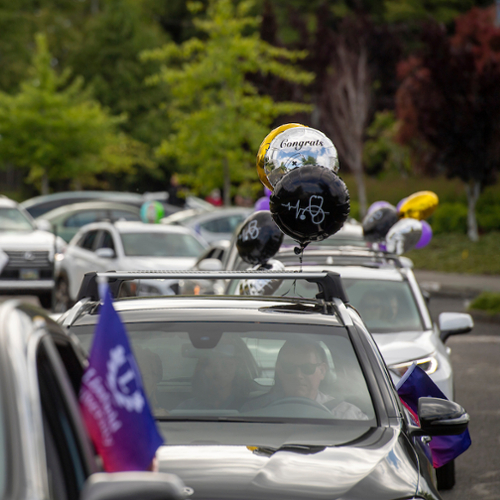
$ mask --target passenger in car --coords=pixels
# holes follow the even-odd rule
[[[243,374],[235,346],[231,344],[226,344],[208,352],[198,360],[192,382],[192,388],[194,397],[183,402],[175,408],[176,410],[185,409],[239,409],[246,400],[250,391],[250,382]]]
[[[328,408],[335,418],[344,419],[365,420],[369,418],[358,407],[346,401],[342,401],[321,391],[320,387],[328,373],[329,369],[326,354],[321,345],[313,341],[289,341],[285,342],[278,354],[275,373],[275,385],[269,393],[249,401],[241,408],[242,412],[266,407],[275,401],[285,398],[307,398]]]

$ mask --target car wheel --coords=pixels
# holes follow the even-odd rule
[[[55,291],[54,306],[54,312],[64,312],[72,306],[72,302],[69,295],[69,284],[67,278],[63,276],[57,282]]]
[[[38,293],[38,297],[41,307],[48,310],[52,310],[53,302],[52,290],[51,292],[46,292],[39,294]]]
[[[452,489],[455,484],[455,474],[454,459],[443,466],[436,469],[437,482],[438,490],[448,490]]]

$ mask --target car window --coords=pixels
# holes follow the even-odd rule
[[[76,213],[67,218],[64,222],[63,227],[71,227],[78,228],[90,223],[105,219],[106,217],[106,212],[103,210],[84,210]]]
[[[0,498],[4,498],[5,488],[6,488],[7,476],[6,474],[7,470],[7,461],[8,457],[4,415],[3,400],[2,394],[1,392],[2,388],[0,385]]]
[[[130,256],[172,257],[198,257],[204,249],[203,245],[191,234],[181,234],[151,231],[153,232],[121,233],[120,235],[122,242],[125,255]]]
[[[131,212],[124,210],[119,210],[113,209],[109,212],[111,212],[111,219],[114,220],[138,221],[141,221],[140,215],[137,214],[133,212]]]
[[[388,333],[402,331],[416,331],[420,332],[424,330],[422,320],[414,297],[408,282],[342,278],[350,302],[359,312],[366,326],[371,333]]]
[[[115,247],[112,235],[109,231],[102,231],[102,235],[98,248],[109,248],[115,251]]]
[[[78,243],[78,246],[87,250],[92,251],[94,243],[96,239],[98,232],[97,230],[93,230],[84,234]]]
[[[214,233],[232,233],[246,217],[243,215],[231,215],[233,216],[223,217],[200,223],[199,227],[203,230]]]
[[[331,420],[372,420],[376,415],[362,370],[345,329],[328,326],[254,323],[185,322],[143,323],[130,322],[126,325],[153,409],[159,418],[209,418],[219,415],[243,415],[251,420],[295,419],[306,423],[312,419]],[[93,331],[93,326],[71,328],[86,348],[90,347]]]
[[[46,444],[47,463],[49,475],[49,487],[51,491],[51,497],[58,499],[66,499],[78,498],[86,478],[86,471],[80,448],[76,430],[56,371],[52,363],[52,357],[57,354],[55,350],[51,353],[45,343],[41,343],[37,353],[37,368],[44,425],[44,432]]]
[[[34,229],[32,223],[25,216],[21,211],[14,207],[0,207],[0,231],[31,231]]]

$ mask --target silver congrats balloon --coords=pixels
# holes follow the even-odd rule
[[[422,225],[420,221],[412,218],[406,218],[400,220],[394,224],[388,232],[386,238],[386,247],[388,252],[400,255],[414,248],[421,238],[422,232]]]
[[[239,295],[272,295],[278,289],[282,282],[280,279],[270,279],[260,278],[258,279],[247,279],[243,280],[239,283],[238,292]],[[285,267],[282,262],[272,259],[267,262],[268,263],[258,265],[251,268],[252,271],[284,271]]]
[[[315,129],[307,127],[293,127],[277,135],[272,141],[264,157],[264,171],[273,188],[281,178],[293,169],[299,168],[305,165],[318,165],[337,173],[339,169],[338,154],[333,142],[323,133]]]

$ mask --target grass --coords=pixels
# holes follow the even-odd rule
[[[484,311],[490,314],[500,314],[500,293],[492,292],[483,292],[475,298],[469,305],[469,310],[477,310]]]
[[[435,271],[493,275],[500,275],[500,260],[499,256],[500,242],[500,232],[491,232],[481,236],[479,242],[475,243],[469,240],[466,235],[453,233],[434,235],[432,240],[425,248],[410,251],[405,255],[413,260],[415,268]]]

